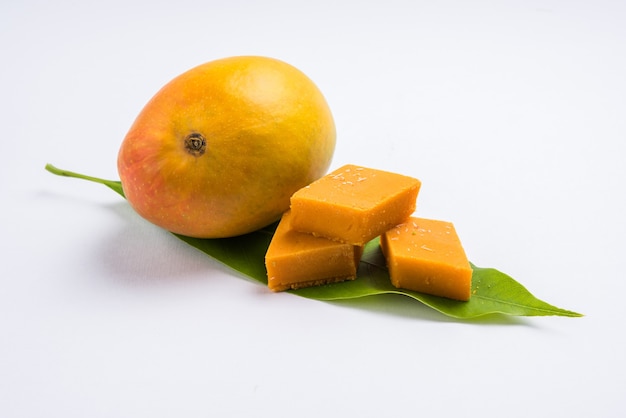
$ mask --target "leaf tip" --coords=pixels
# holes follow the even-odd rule
[[[46,171],[50,172],[54,174],[59,174],[59,170],[53,165],[49,163],[46,163],[45,167],[44,167]]]

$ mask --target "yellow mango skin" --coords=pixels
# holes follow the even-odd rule
[[[321,92],[309,78],[293,66],[271,58],[252,56],[240,56],[208,62],[183,73],[164,86],[146,105],[136,119],[122,143],[118,156],[118,170],[126,197],[131,205],[142,217],[174,233],[201,238],[222,238],[244,234],[261,228],[277,220],[289,207],[290,196],[296,191],[324,175],[329,167],[335,147],[336,135],[334,121],[328,105]],[[186,139],[191,135],[201,135],[206,141],[206,147],[202,155],[195,155],[186,148]]]

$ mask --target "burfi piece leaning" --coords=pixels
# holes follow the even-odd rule
[[[396,225],[406,220],[415,210],[417,197],[421,184],[419,180],[399,174],[352,165],[347,165],[298,190],[291,198],[292,227],[297,230],[339,241],[361,246]]]
[[[385,256],[392,284],[396,287],[464,301],[470,300],[471,288],[472,269],[452,223],[442,221],[411,217],[408,221],[388,231],[381,236],[380,245]]]
[[[362,251],[361,247],[334,241],[304,233],[294,231],[291,227],[291,212],[285,212],[276,230],[266,254],[265,261],[268,277],[268,287],[274,291],[280,291],[338,282],[355,279]]]

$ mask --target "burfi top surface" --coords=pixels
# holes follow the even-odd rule
[[[421,218],[411,217],[408,221],[394,228],[386,233],[389,245],[395,247],[398,251],[398,255],[413,256],[439,263],[455,266],[469,268],[469,263],[466,255],[461,245],[453,224],[448,222]]]
[[[352,249],[352,246],[329,240],[325,238],[319,237],[309,234],[297,232],[291,229],[291,210],[284,213],[276,230],[267,253],[267,257],[278,257],[286,255],[291,256],[295,254],[324,249],[333,249],[343,247]]]
[[[420,181],[414,178],[394,173],[353,165],[345,165],[298,191],[293,195],[293,199],[302,199],[331,202],[336,205],[362,209],[372,208],[389,197],[390,190],[406,189],[420,186]]]

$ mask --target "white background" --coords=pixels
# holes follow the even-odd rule
[[[626,413],[625,302],[624,146],[626,139],[626,3],[620,0],[568,1],[276,1],[62,1],[6,0],[0,5],[0,123],[0,208],[0,417],[297,417],[345,416],[620,417]],[[409,174],[422,180],[417,215],[453,221],[472,262],[506,271],[544,301],[585,314],[585,318],[490,318],[459,322],[397,296],[330,304],[267,291],[264,287],[233,272],[137,216],[119,196],[100,185],[53,176],[44,170],[45,164],[117,180],[116,157],[122,138],[145,102],[170,78],[204,61],[239,54],[267,55],[285,60],[308,74],[326,95],[337,121],[338,143],[332,167],[352,163]]]

